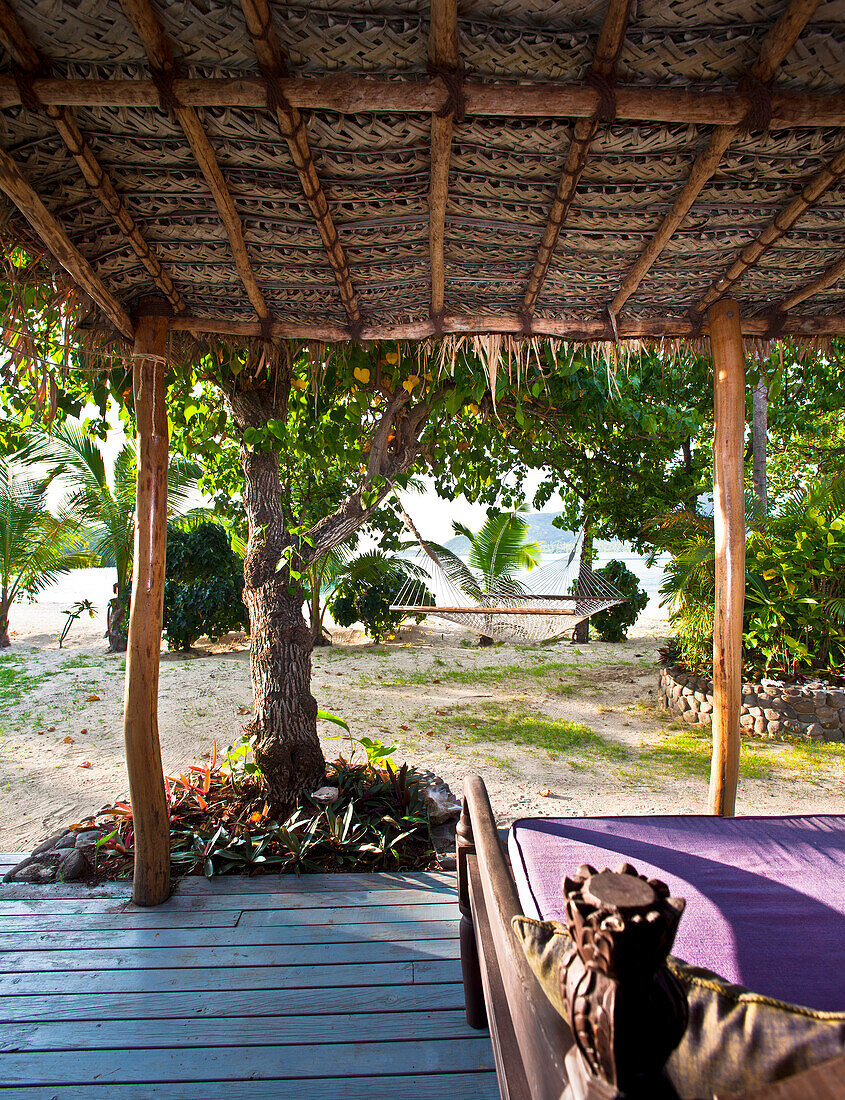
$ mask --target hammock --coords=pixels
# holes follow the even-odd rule
[[[411,616],[434,616],[458,623],[484,636],[520,642],[546,642],[568,635],[580,623],[594,615],[626,601],[620,592],[592,571],[579,583],[577,575],[580,562],[578,551],[582,535],[577,536],[570,552],[559,560],[525,574],[520,578],[502,578],[488,591],[482,591],[476,574],[476,595],[467,595],[465,582],[471,571],[462,564],[459,570],[454,562],[441,560],[433,546],[422,538],[399,501],[405,522],[419,544],[424,576],[409,577],[396,594],[390,609]]]

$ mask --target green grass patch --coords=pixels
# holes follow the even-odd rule
[[[498,685],[518,682],[540,681],[556,677],[559,682],[564,682],[564,673],[577,676],[581,669],[577,664],[557,662],[546,662],[534,665],[514,664],[492,666],[448,667],[442,659],[437,658],[431,667],[401,674],[396,674],[382,680],[382,686],[393,686],[397,687],[427,685],[435,681],[465,685]],[[576,684],[566,684],[560,688],[551,682],[544,685],[547,689],[559,693],[570,693],[576,689]]]
[[[638,751],[636,760],[637,770],[653,776],[657,770],[666,775],[677,777],[709,778],[712,749],[712,735],[682,732],[676,734],[662,735],[660,743],[652,745],[643,744]],[[760,744],[743,741],[740,748],[739,776],[745,779],[759,779],[769,776],[775,762],[768,746]]]
[[[785,745],[779,758],[779,763],[789,769],[815,779],[828,779],[838,774],[845,778],[845,743],[790,741]]]
[[[453,739],[492,744],[505,743],[542,749],[554,757],[579,756],[584,767],[590,761],[623,763],[629,760],[629,750],[624,746],[606,739],[587,726],[569,721],[552,719],[522,707],[504,707],[492,703],[470,708],[456,708],[446,719],[441,721],[439,732]]]

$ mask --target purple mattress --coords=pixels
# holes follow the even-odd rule
[[[845,1011],[845,816],[721,817],[704,816],[525,819],[515,822],[510,832],[509,851],[521,903],[527,916],[564,921],[561,879],[584,863],[614,869],[625,860],[640,873],[666,881],[672,894],[686,899],[687,905],[672,952],[676,956],[762,994],[820,1010]]]

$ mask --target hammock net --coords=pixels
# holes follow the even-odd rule
[[[433,616],[455,622],[481,635],[504,641],[545,642],[570,634],[578,624],[596,614],[627,601],[620,592],[592,571],[579,579],[581,535],[576,536],[571,547],[544,566],[486,583],[484,577],[464,564],[439,553],[439,547],[423,539],[402,507],[405,521],[418,543],[417,558],[421,567],[404,582],[391,603],[391,610],[404,612],[408,616]]]

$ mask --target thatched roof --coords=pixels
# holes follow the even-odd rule
[[[6,232],[24,224],[19,207],[65,264],[59,228],[84,262],[73,278],[102,302],[102,287],[127,314],[142,295],[164,294],[189,330],[343,338],[465,331],[551,332],[578,337],[697,332],[712,300],[727,292],[740,300],[746,332],[843,332],[845,272],[845,0],[459,0],[455,41],[451,0],[331,0],[270,6],[270,29],[264,1],[12,0],[0,4],[0,27],[6,40],[0,73],[0,187],[17,203]],[[32,212],[32,192],[43,201],[47,216]]]

